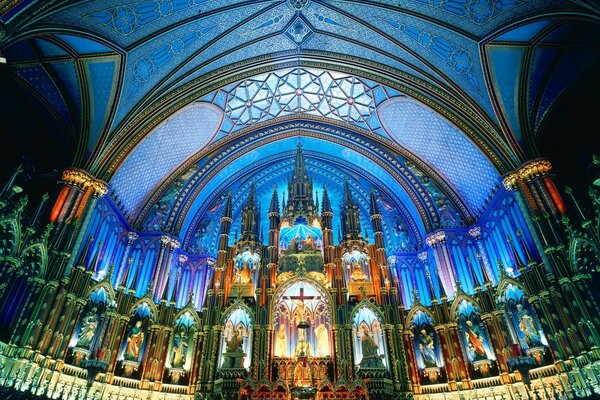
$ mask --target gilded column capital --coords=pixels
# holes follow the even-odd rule
[[[172,237],[167,235],[163,235],[162,237],[161,235],[161,245],[165,247],[169,247],[170,251],[176,249],[180,247],[180,243],[178,239]]]
[[[183,265],[188,259],[188,256],[184,254],[180,254],[178,257],[178,259],[179,265]]]
[[[102,180],[95,178],[87,172],[83,170],[75,168],[68,168],[63,171],[61,178],[63,182],[80,188],[84,190],[92,189],[94,196],[101,197],[108,193],[108,184]]]
[[[476,226],[469,228],[468,232],[470,236],[474,238],[476,240],[480,240],[481,238],[481,229],[479,226]]]
[[[426,243],[431,247],[433,247],[439,244],[441,244],[445,243],[446,239],[446,233],[443,231],[437,231],[428,235],[425,239]]]
[[[131,231],[127,233],[127,238],[128,244],[132,244],[139,238],[139,234],[138,234],[135,232]]]
[[[552,167],[550,161],[546,159],[534,159],[526,162],[517,169],[505,175],[503,179],[503,185],[507,190],[514,191],[518,186],[519,182],[527,183],[538,177],[543,176],[548,174]]]

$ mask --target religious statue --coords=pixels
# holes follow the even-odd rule
[[[280,323],[279,327],[276,334],[275,350],[274,355],[280,357],[287,357],[287,337],[285,329],[285,323]]]
[[[141,349],[144,339],[144,333],[142,329],[142,321],[138,320],[133,327],[127,339],[127,343],[124,356],[125,359],[131,361],[138,361],[140,354]]]
[[[146,229],[154,231],[160,230],[164,223],[164,219],[168,213],[169,205],[162,201],[154,205],[153,209],[154,215],[149,220],[146,225]]]
[[[418,339],[418,345],[420,354],[425,367],[436,367],[435,352],[435,347],[434,336],[432,332],[427,332],[427,329],[422,329],[419,334]]]
[[[438,212],[440,217],[441,227],[456,227],[460,226],[460,224],[456,217],[453,213],[451,208],[446,200],[440,197],[436,201],[438,208]]]
[[[179,334],[175,335],[172,352],[171,364],[173,368],[182,368],[186,362],[187,348],[188,350],[187,336],[184,331],[180,331]]]
[[[288,248],[283,252],[287,255],[293,254],[297,254],[299,251],[299,247],[301,239],[299,235],[295,236],[290,242]]]
[[[543,346],[540,335],[535,322],[531,316],[525,308],[521,304],[517,304],[517,313],[520,319],[518,326],[524,336],[524,339],[528,347],[536,347]]]
[[[295,350],[293,355],[298,358],[304,358],[311,353],[311,348],[310,344],[307,339],[306,334],[306,330],[306,328],[298,329],[298,337]]]
[[[380,356],[378,352],[378,347],[373,338],[371,333],[366,330],[362,330],[361,347],[363,358],[370,358],[374,357],[379,358]]]
[[[251,283],[253,282],[252,275],[252,269],[249,267],[247,262],[244,262],[240,272],[240,282],[238,283]]]
[[[306,306],[303,300],[302,299],[296,300],[290,299],[297,307],[294,314],[295,315],[295,319],[296,325],[305,320]]]
[[[465,331],[465,335],[467,342],[467,351],[473,361],[487,359],[487,357],[483,341],[483,335],[479,327],[473,325],[472,321],[468,320],[466,322],[467,327]]]
[[[329,339],[327,329],[322,323],[315,328],[316,345],[316,349],[317,357],[325,357],[329,355]]]
[[[307,233],[306,235],[306,239],[303,241],[302,245],[302,249],[304,252],[309,251],[314,251],[316,248],[316,246],[314,238],[312,238],[310,234]]]
[[[242,352],[243,350],[244,330],[239,328],[232,333],[229,339],[226,339],[226,352]]]
[[[398,238],[399,248],[402,252],[406,252],[411,250],[410,245],[411,241],[408,235],[408,231],[405,224],[397,217],[396,218],[395,225],[393,226],[395,234]]]
[[[351,274],[351,279],[356,282],[359,281],[366,281],[367,277],[361,266],[358,262],[359,261],[354,261]]]
[[[360,368],[385,368],[382,360],[383,356],[379,354],[379,350],[378,346],[373,337],[372,333],[367,329],[363,329],[361,333],[361,345],[362,359],[360,363]]]
[[[98,324],[98,319],[96,314],[97,310],[95,307],[86,313],[87,314],[83,317],[81,329],[78,340],[75,347],[85,348],[89,348],[91,341],[95,334],[96,329]]]

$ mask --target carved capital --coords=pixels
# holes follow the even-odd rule
[[[70,168],[63,171],[61,179],[66,183],[75,186],[84,190],[92,189],[94,196],[101,197],[108,193],[108,184],[100,179],[97,179],[85,171],[77,168]]]
[[[445,243],[446,239],[446,233],[443,231],[437,231],[428,235],[425,239],[425,240],[427,244],[428,245],[432,247],[436,246],[436,245]]]
[[[538,177],[543,176],[548,174],[552,167],[550,161],[543,159],[535,159],[526,162],[516,170],[507,174],[503,179],[503,184],[507,190],[515,190],[518,186],[519,182],[527,183]]]

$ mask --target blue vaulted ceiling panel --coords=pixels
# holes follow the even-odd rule
[[[81,88],[76,65],[72,59],[67,60],[62,60],[50,62],[49,61],[48,66],[58,78],[62,85],[64,94],[69,100],[69,104],[73,110],[72,114],[81,121],[82,102],[81,99]]]
[[[25,61],[30,61],[37,60],[38,56],[32,47],[31,42],[27,40],[23,40],[13,44],[7,48],[2,50],[3,55],[12,63],[17,63]]]
[[[41,39],[34,39],[40,50],[42,54],[45,58],[60,57],[65,57],[70,55],[63,49],[54,43],[47,40]]]
[[[409,99],[395,98],[381,105],[378,110],[378,115],[384,128],[393,139],[438,171],[462,196],[474,212],[480,212],[499,183],[499,175],[487,157],[461,132],[453,125],[424,106]]]
[[[359,18],[364,22],[370,23],[377,31],[385,33],[400,43],[430,62],[433,66],[458,83],[460,87],[479,102],[486,110],[490,116],[494,116],[485,87],[479,54],[479,44],[449,29],[424,21],[420,18],[359,3],[349,3],[345,1],[333,1],[328,3],[335,5]],[[380,46],[384,45],[383,36],[363,27],[356,35],[360,40]],[[412,57],[403,56],[401,56],[417,66],[421,63],[411,61]]]
[[[86,59],[84,63],[84,69],[89,87],[88,92],[88,106],[89,122],[87,150],[92,151],[100,136],[100,134],[106,127],[117,87],[116,81],[118,70],[117,65],[118,59],[115,57],[104,59]]]
[[[91,40],[80,36],[66,35],[57,35],[58,38],[64,42],[73,49],[79,54],[106,53],[112,52],[111,49],[96,41]]]
[[[579,76],[594,63],[600,61],[600,50],[590,55],[590,51],[583,50],[575,48],[565,53],[554,70],[551,79],[545,89],[537,112],[536,129],[539,128],[547,111],[557,99],[560,94],[572,84],[573,80]]]
[[[495,82],[494,87],[497,98],[511,127],[513,133],[518,140],[521,140],[522,136],[520,125],[519,104],[519,93],[521,86],[523,59],[526,51],[526,47],[496,46],[491,46],[488,51],[490,62],[492,76]]]
[[[203,63],[220,54],[228,54],[231,48],[251,39],[260,38],[261,33],[245,34],[243,27],[227,35],[212,46],[206,49],[202,53],[175,73],[172,72],[182,62],[208,43],[217,38],[225,31],[231,28],[238,21],[265,9],[265,4],[260,3],[238,8],[228,14],[218,14],[200,20],[194,24],[183,25],[157,37],[153,40],[137,47],[128,54],[128,59],[119,109],[115,122],[119,122],[141,98],[151,90],[162,78],[174,79],[195,66]],[[254,56],[253,52],[266,50],[260,47],[247,47],[239,56],[245,59]],[[238,62],[239,58],[228,62]],[[167,87],[172,87],[168,81]]]
[[[198,16],[210,16],[216,14],[216,10],[221,9],[223,17],[231,20],[235,19],[235,12],[241,7],[248,6],[248,2],[241,0],[172,0],[168,2],[158,0],[136,1],[126,1],[112,0],[90,4],[74,10],[67,15],[72,18],[85,14],[77,23],[106,34],[125,47],[153,36],[157,31],[183,25],[184,21],[192,19],[198,21]],[[277,0],[257,1],[251,3],[261,8],[277,3]]]
[[[531,65],[529,69],[530,73],[528,84],[529,84],[528,91],[528,105],[530,109],[533,107],[533,103],[538,100],[541,93],[539,92],[541,87],[545,84],[548,77],[549,70],[553,65],[554,60],[561,52],[560,48],[552,47],[536,47],[533,51],[531,58]],[[536,73],[531,73],[533,70]]]
[[[169,118],[156,128],[141,141],[126,158],[113,177],[110,183],[113,190],[127,215],[135,215],[142,201],[162,179],[194,153],[201,150],[213,137],[218,130],[222,119],[222,112],[215,107],[207,104],[198,104],[186,108]]]
[[[526,43],[533,39],[539,32],[550,24],[552,20],[541,20],[514,29],[496,38],[495,41],[499,41],[520,42]]]
[[[72,128],[72,119],[71,121],[69,110],[61,93],[54,82],[50,77],[42,66],[38,64],[31,64],[33,65],[15,66],[14,69],[15,73],[32,87],[49,105],[60,117],[64,123]]]

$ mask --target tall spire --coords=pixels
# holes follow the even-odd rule
[[[332,208],[327,189],[325,185],[324,185],[323,189],[322,206],[321,204],[322,209],[322,213],[328,212],[332,212]]]
[[[370,213],[371,215],[380,214],[380,211],[375,192],[372,188],[371,190],[370,197]]]
[[[360,210],[352,195],[347,179],[344,183],[344,198],[340,208],[341,210],[341,225],[344,238],[352,240],[357,240],[362,239],[362,236],[360,220]]]
[[[260,210],[255,201],[255,184],[252,180],[248,197],[246,203],[243,207],[242,212],[242,225],[241,227],[242,241],[247,242],[255,242],[259,239],[260,231],[259,233],[260,225]]]
[[[297,149],[295,159],[294,170],[291,178],[288,182],[288,195],[287,208],[283,214],[292,222],[302,215],[307,221],[312,221],[317,211],[315,207],[313,195],[313,183],[308,175],[303,155],[301,143],[299,143]]]
[[[254,205],[255,203],[255,182],[256,181],[252,180],[250,188],[249,194],[246,205],[249,206]]]
[[[353,200],[352,194],[350,189],[348,180],[346,179],[344,182],[344,203],[347,205],[353,204],[354,202],[354,198]]]
[[[269,213],[279,213],[279,204],[278,197],[277,186],[274,186],[270,205],[269,209]]]
[[[299,142],[297,145],[297,149],[296,154],[294,172],[294,178],[303,177],[301,176],[306,175],[306,169],[304,160],[302,152],[302,144]]]
[[[228,218],[232,218],[232,204],[231,193],[228,193],[226,200],[225,205],[222,212],[222,217]]]

